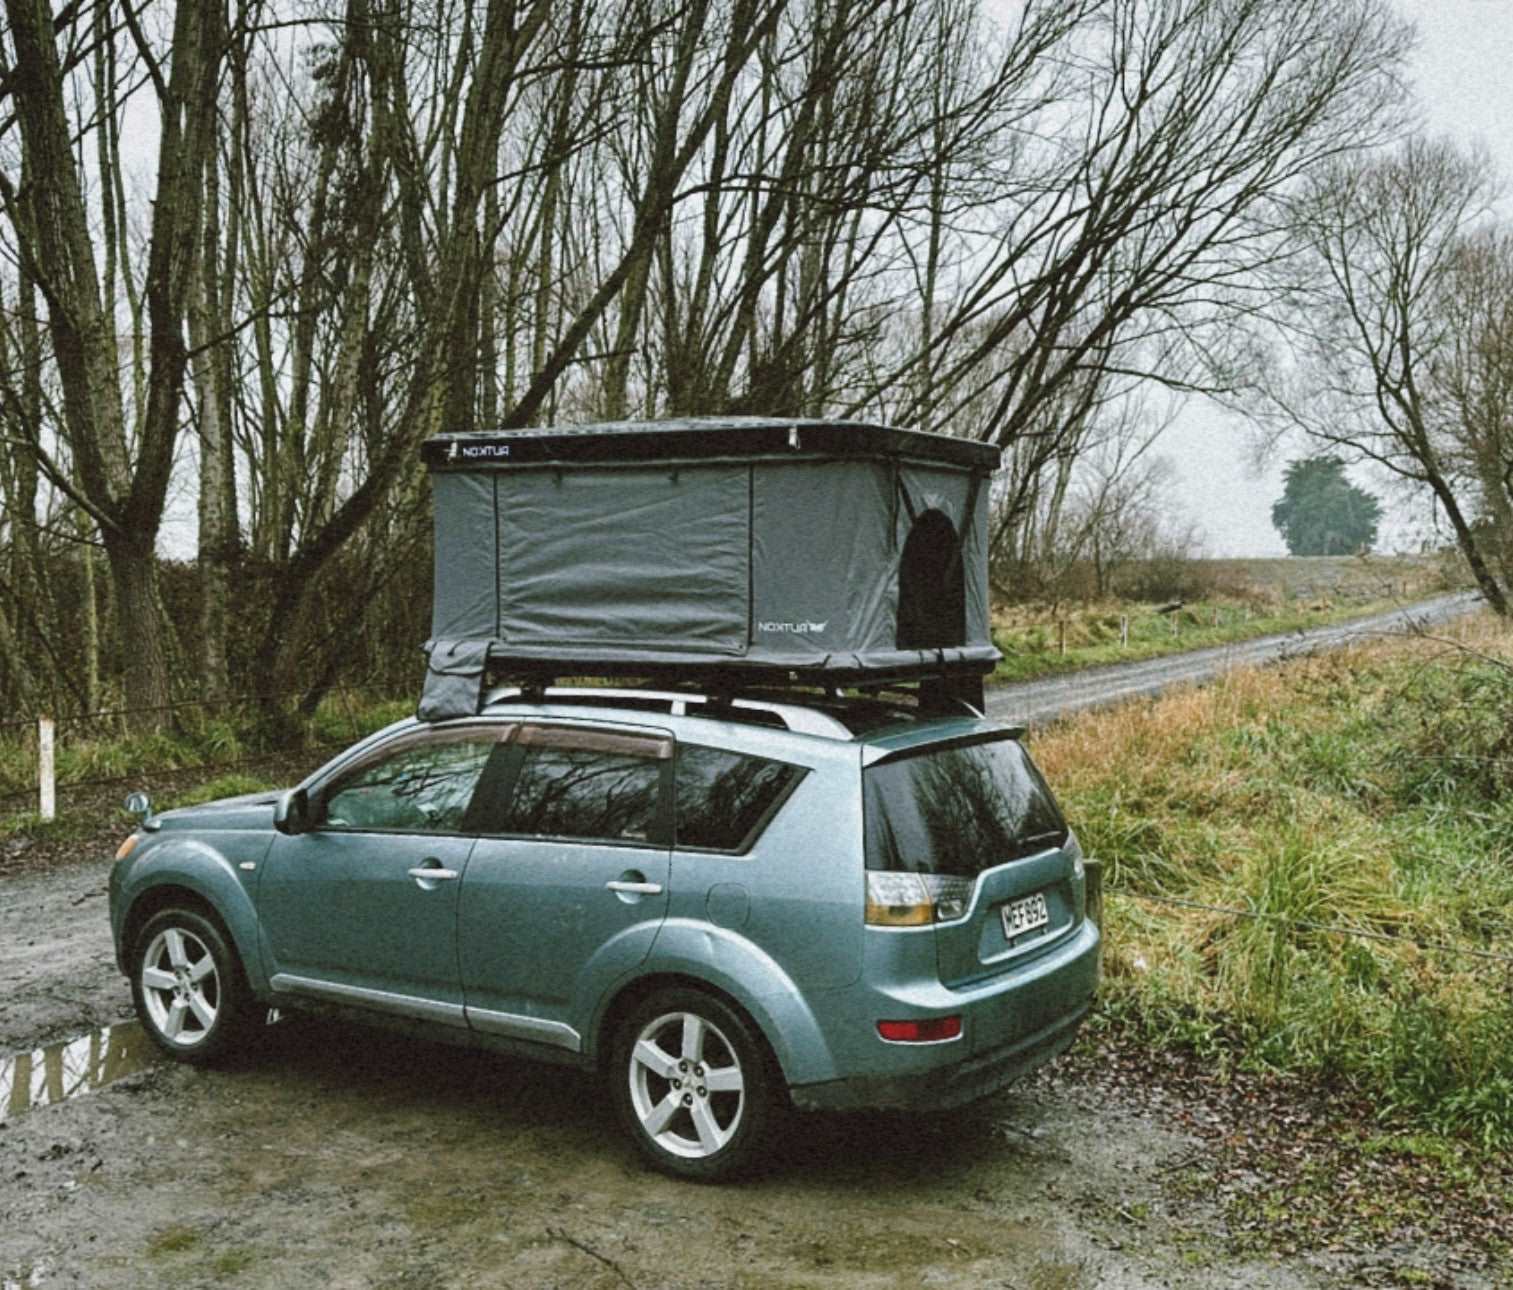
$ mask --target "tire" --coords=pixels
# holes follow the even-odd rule
[[[131,958],[131,981],[134,1004],[143,1028],[156,1045],[173,1058],[192,1064],[208,1064],[231,1053],[244,1036],[255,1006],[238,959],[218,925],[191,909],[171,908],[154,915],[138,934]]]
[[[763,1159],[777,1111],[777,1075],[762,1041],[745,1018],[717,998],[693,989],[674,989],[655,993],[633,1010],[616,1031],[609,1072],[612,1096],[621,1122],[643,1156],[657,1169],[678,1178],[700,1181],[720,1181],[748,1172]]]

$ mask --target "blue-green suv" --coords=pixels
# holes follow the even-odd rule
[[[172,1056],[199,1063],[226,1053],[270,1007],[327,1009],[513,1054],[602,1069],[626,1129],[654,1165],[682,1177],[722,1178],[759,1160],[777,1115],[786,1109],[946,1108],[986,1095],[1064,1050],[1091,1005],[1100,961],[1096,879],[1015,731],[972,716],[935,716],[877,701],[618,690],[495,691],[478,717],[429,725],[407,720],[363,740],[292,789],[146,816],[119,852],[109,887],[115,949],[147,1031]]]

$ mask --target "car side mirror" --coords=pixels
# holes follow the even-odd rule
[[[307,790],[299,788],[280,794],[274,805],[274,826],[279,832],[289,835],[303,834],[312,828],[311,810]]]
[[[149,797],[145,792],[135,791],[128,795],[124,802],[124,810],[138,817],[140,821],[145,822],[152,813]]]

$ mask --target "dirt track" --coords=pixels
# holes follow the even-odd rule
[[[1455,1252],[1420,1244],[1286,1257],[1240,1253],[1204,1186],[1175,1186],[1223,1135],[1244,1131],[1245,1109],[1152,1074],[1138,1086],[1100,1078],[1100,1053],[1091,1040],[1053,1072],[965,1112],[939,1119],[794,1117],[763,1178],[736,1187],[692,1187],[646,1172],[620,1136],[596,1081],[588,1077],[301,1019],[270,1026],[260,1052],[233,1068],[206,1072],[154,1062],[129,1024],[93,1042],[87,1036],[130,1015],[128,987],[111,960],[104,891],[109,843],[103,837],[77,866],[0,880],[0,1288],[44,1286],[628,1287],[693,1286],[1199,1287],[1385,1284],[1406,1266],[1435,1285],[1494,1286],[1496,1275],[1456,1269]]]

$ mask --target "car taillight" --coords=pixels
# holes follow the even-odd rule
[[[1085,865],[1085,917],[1102,930],[1104,915],[1102,883],[1102,863],[1096,860],[1086,860]]]
[[[940,1042],[957,1038],[962,1032],[962,1020],[959,1014],[943,1017],[912,1020],[885,1020],[877,1022],[877,1030],[881,1037],[892,1042]]]
[[[953,921],[965,916],[970,906],[975,880],[957,876],[901,872],[867,871],[865,923],[876,926],[906,927]]]

